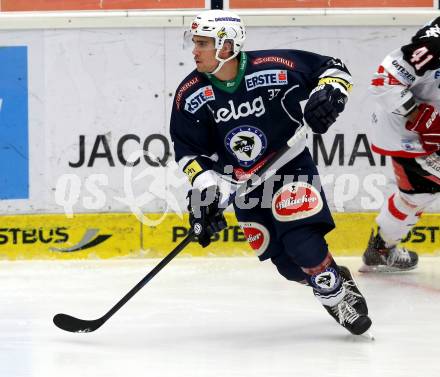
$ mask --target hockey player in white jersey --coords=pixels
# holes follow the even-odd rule
[[[440,106],[440,16],[420,29],[408,44],[391,52],[382,62],[372,80],[370,88],[375,101],[375,107],[371,119],[373,134],[373,150],[379,154],[391,156],[397,187],[396,191],[386,201],[376,219],[378,230],[376,234],[372,232],[367,248],[363,256],[362,272],[377,271],[389,272],[410,270],[416,268],[419,255],[398,245],[418,221],[424,210],[440,196],[440,116],[438,112]]]

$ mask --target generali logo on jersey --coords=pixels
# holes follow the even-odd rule
[[[266,227],[261,224],[253,222],[240,222],[239,224],[249,244],[256,254],[256,256],[262,255],[266,250],[269,244],[270,237],[269,232]]]
[[[183,84],[177,93],[175,98],[176,104],[177,109],[181,110],[180,109],[181,102],[183,93],[191,87],[200,81],[198,77],[195,77]]]
[[[201,88],[188,97],[185,102],[185,110],[193,114],[199,110],[206,102],[215,100],[215,96],[211,85]]]
[[[220,108],[216,111],[213,111],[215,123],[226,122],[232,118],[236,120],[240,118],[244,118],[254,114],[257,117],[259,117],[265,113],[265,108],[263,100],[260,95],[251,102],[246,102],[242,103],[236,107],[235,103],[231,100],[228,100],[229,108]]]
[[[252,63],[254,65],[267,64],[271,64],[275,63],[277,64],[281,64],[288,67],[288,68],[293,69],[295,68],[295,64],[292,60],[284,58],[277,56],[267,56],[263,57],[259,57],[253,60]]]
[[[284,222],[306,218],[312,216],[321,211],[323,207],[323,201],[317,189],[307,182],[293,182],[285,185],[276,192],[272,201],[272,211],[275,218],[279,221]]]
[[[260,87],[276,85],[287,85],[288,83],[287,74],[287,70],[264,70],[245,76],[245,81],[247,90],[250,91]]]

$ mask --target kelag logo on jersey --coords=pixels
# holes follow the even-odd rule
[[[245,167],[251,166],[257,159],[263,155],[267,147],[267,141],[266,137],[262,131],[255,127],[249,126],[240,126],[232,130],[226,135],[225,142],[225,146],[230,153],[236,157],[240,166]]]
[[[260,95],[251,102],[246,102],[239,104],[237,108],[235,104],[232,100],[227,101],[230,106],[229,108],[219,108],[214,114],[214,119],[216,123],[224,122],[228,122],[232,118],[236,120],[240,118],[245,118],[251,115],[258,117],[262,116],[265,112],[264,101]]]
[[[263,71],[256,72],[250,75],[245,76],[245,81],[247,90],[250,91],[259,87],[269,86],[274,85],[288,85],[287,74],[287,70],[265,70]]]
[[[210,101],[215,100],[215,96],[211,85],[199,89],[194,93],[186,99],[185,110],[193,114],[199,110],[206,102]]]

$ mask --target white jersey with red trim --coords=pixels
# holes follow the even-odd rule
[[[371,119],[372,131],[372,146],[374,151],[381,154],[404,157],[415,157],[429,154],[423,148],[417,133],[410,131],[405,128],[407,120],[406,116],[420,103],[427,103],[432,105],[440,111],[440,63],[438,58],[440,41],[440,18],[437,18],[419,31],[412,39],[411,43],[393,51],[387,55],[374,75],[370,87],[370,91],[375,101]]]

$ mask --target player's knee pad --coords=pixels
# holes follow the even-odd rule
[[[271,258],[272,263],[275,265],[279,273],[288,280],[297,282],[303,284],[308,284],[307,276],[304,272],[286,253],[281,253],[276,256]]]
[[[293,260],[298,265],[305,268],[317,266],[324,260],[328,253],[328,246],[324,238],[324,236],[318,229],[311,227],[300,227],[302,228],[295,229],[286,233],[283,238],[283,243],[285,251]]]

